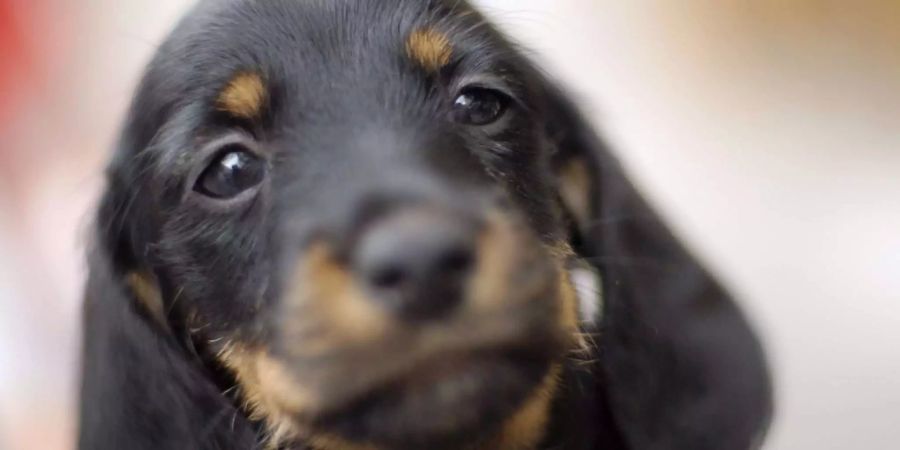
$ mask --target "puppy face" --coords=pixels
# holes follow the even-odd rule
[[[238,387],[236,395],[250,417],[263,421],[275,442],[301,438],[325,448],[336,445],[396,448],[433,448],[496,440],[511,432],[523,440],[542,427],[560,361],[572,347],[577,329],[574,296],[566,269],[569,256],[547,144],[545,106],[537,72],[471,8],[460,1],[358,1],[235,0],[201,3],[162,46],[139,90],[111,177],[129,195],[123,224],[136,295],[170,332],[180,333],[209,366]]]

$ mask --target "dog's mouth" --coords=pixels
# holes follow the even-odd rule
[[[355,348],[349,347],[321,359],[288,359],[295,379],[317,394],[311,408],[293,410],[291,415],[299,423],[308,423],[313,430],[337,436],[350,442],[368,442],[386,448],[455,448],[466,442],[488,439],[535,394],[554,364],[564,356],[571,343],[571,335],[557,320],[556,284],[548,281],[533,302],[480,317],[462,318],[456,323],[436,325],[430,330],[394,330],[384,340]]]
[[[261,419],[275,436],[301,440],[325,436],[340,443],[367,444],[375,448],[420,449],[460,448],[465,444],[489,441],[540,392],[556,366],[573,346],[573,334],[559,322],[557,283],[549,283],[532,302],[478,318],[461,318],[457,323],[436,325],[431,330],[393,330],[381,340],[315,355],[284,354],[284,349],[230,351],[225,361],[237,374],[251,417]]]
[[[488,439],[528,398],[548,372],[552,361],[548,356],[536,354],[532,349],[508,349],[436,356],[402,376],[372,390],[334,410],[320,416],[315,420],[315,427],[352,442],[368,442],[393,448],[454,448],[463,444]]]

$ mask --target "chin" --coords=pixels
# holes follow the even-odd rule
[[[435,358],[404,377],[374,389],[339,409],[324,415],[316,420],[316,427],[350,442],[359,442],[392,449],[447,449],[489,440],[499,432],[501,428],[539,389],[551,370],[552,360],[546,356],[523,350],[510,350],[502,352],[481,352],[464,355]]]

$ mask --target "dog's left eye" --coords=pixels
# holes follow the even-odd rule
[[[235,197],[243,192],[253,188],[260,184],[264,178],[266,169],[265,164],[260,158],[245,150],[237,148],[224,151],[206,168],[196,183],[195,190],[207,196],[219,199],[227,199]]]
[[[462,91],[454,101],[453,114],[456,121],[464,124],[480,126],[488,125],[497,121],[506,111],[509,105],[510,100],[507,95],[499,91],[492,89],[477,87],[471,87]]]

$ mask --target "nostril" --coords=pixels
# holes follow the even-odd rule
[[[450,250],[441,257],[437,264],[438,270],[447,274],[454,275],[462,274],[468,271],[474,263],[474,257],[468,248],[459,247]]]
[[[391,289],[400,289],[405,282],[406,277],[403,269],[398,266],[387,266],[374,270],[370,276],[369,283],[375,288],[388,290]]]

